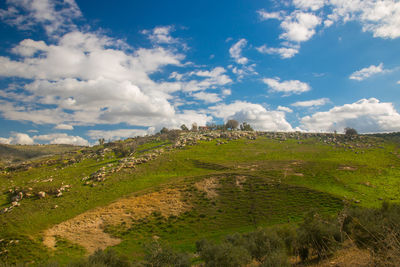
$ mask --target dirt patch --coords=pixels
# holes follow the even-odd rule
[[[356,167],[348,166],[341,166],[337,169],[340,170],[354,171],[358,169]]]
[[[371,255],[367,250],[361,250],[354,246],[349,248],[338,250],[332,258],[323,261],[319,263],[311,266],[318,267],[362,267],[373,266],[373,263]]]
[[[220,186],[218,182],[216,177],[210,177],[199,182],[195,183],[195,187],[200,191],[202,191],[206,193],[207,194],[207,198],[211,199],[216,197],[218,196],[218,192],[217,194],[216,189]]]
[[[152,193],[141,196],[122,199],[105,207],[97,208],[79,215],[71,219],[61,223],[45,231],[43,243],[50,248],[55,248],[56,242],[56,237],[61,237],[67,239],[84,247],[88,253],[92,253],[98,249],[104,249],[110,246],[119,244],[121,240],[110,235],[104,232],[105,227],[111,225],[119,225],[124,222],[126,227],[136,220],[144,218],[156,211],[160,212],[162,216],[178,215],[190,208],[189,206],[181,201],[181,195],[178,190],[171,189]]]
[[[247,178],[245,177],[247,176],[236,176],[235,178],[235,182],[236,186],[240,188],[241,189],[243,188],[243,184],[245,183]]]

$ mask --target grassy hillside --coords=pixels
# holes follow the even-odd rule
[[[143,244],[155,238],[166,241],[175,248],[186,251],[194,251],[194,243],[201,238],[218,240],[230,233],[251,231],[257,227],[300,222],[306,211],[314,208],[325,214],[335,214],[346,204],[374,207],[380,206],[383,200],[400,201],[400,167],[398,144],[381,136],[365,136],[348,138],[344,136],[264,133],[256,135],[251,133],[241,137],[218,133],[198,134],[188,133],[181,136],[157,136],[145,139],[134,139],[83,149],[78,152],[55,156],[33,167],[20,170],[5,170],[0,176],[0,209],[4,211],[0,216],[0,259],[7,262],[43,262],[55,259],[64,263],[84,255],[97,247],[104,248],[111,245],[120,253],[139,258],[143,256]],[[84,232],[89,233],[82,241],[77,237]],[[18,200],[21,191],[24,197]]]
[[[58,154],[65,153],[72,151],[76,151],[82,148],[80,147],[69,145],[10,145],[0,144],[0,164],[12,163],[16,163],[27,160],[31,160],[40,157]]]

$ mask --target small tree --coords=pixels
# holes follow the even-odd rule
[[[193,123],[192,125],[192,129],[190,130],[194,131],[197,131],[198,130],[198,126],[197,123]]]
[[[165,134],[168,133],[169,130],[165,127],[163,127],[160,131],[161,134]]]
[[[245,122],[244,122],[240,125],[240,129],[243,131],[253,131],[253,128],[249,125],[251,124],[249,124]]]
[[[229,129],[233,130],[237,128],[238,128],[239,124],[237,120],[235,120],[231,119],[233,120],[228,120],[226,124],[225,125],[226,128]]]
[[[358,134],[356,130],[353,128],[347,127],[343,130],[345,131],[345,135],[348,136],[353,136]]]
[[[183,123],[180,127],[182,131],[188,131],[189,130],[188,127],[184,124]]]
[[[101,138],[97,141],[99,141],[99,145],[104,145],[105,141],[105,139],[103,138]]]
[[[206,125],[209,130],[216,130],[217,129],[217,125],[214,123],[207,123],[207,125]]]

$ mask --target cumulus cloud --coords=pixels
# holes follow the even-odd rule
[[[148,36],[149,39],[153,42],[157,44],[172,44],[177,43],[180,41],[176,38],[172,37],[171,32],[175,31],[174,30],[174,27],[170,26],[160,26],[150,30],[143,30],[142,33]]]
[[[325,0],[293,0],[293,4],[298,8],[306,10],[311,9],[309,10],[315,11],[320,9],[329,1]]]
[[[383,63],[380,63],[380,64],[376,66],[374,65],[367,67],[353,73],[349,76],[349,79],[360,81],[364,80],[372,76],[385,71],[383,67]]]
[[[26,145],[30,145],[34,144],[34,140],[28,135],[24,133],[12,133],[12,135],[8,138],[0,138],[0,143],[5,144],[15,144]]]
[[[8,24],[16,27],[19,29],[25,30],[33,28],[37,24],[41,24],[49,35],[61,32],[64,32],[76,29],[76,27],[72,20],[82,17],[82,15],[80,10],[74,0],[56,0],[52,1],[48,0],[7,0],[8,5],[7,9],[0,9],[0,19]]]
[[[278,106],[277,110],[279,111],[283,111],[288,113],[292,113],[294,111],[288,107],[282,106]]]
[[[266,45],[262,45],[262,46],[256,48],[256,50],[260,52],[260,53],[273,55],[276,54],[280,55],[281,58],[285,59],[290,58],[294,56],[299,52],[299,48],[297,47],[282,47],[278,48],[268,47]]]
[[[258,104],[251,103],[243,101],[236,101],[230,104],[221,104],[208,108],[213,116],[224,119],[226,121],[230,119],[234,119],[240,122],[246,122],[250,124],[253,128],[257,130],[270,131],[291,131],[293,130],[290,124],[286,120],[284,112],[280,111],[274,111],[268,110],[262,106]]]
[[[172,94],[179,91],[188,92],[214,89],[232,82],[223,67],[217,67],[211,70],[200,70],[186,75],[185,80],[177,74],[171,77],[178,79],[173,82],[156,82],[149,76],[167,66],[182,66],[183,55],[173,49],[162,48],[158,46],[147,48],[139,48],[130,53],[120,47],[115,46],[119,41],[100,34],[73,31],[62,36],[52,44],[28,39],[22,41],[11,51],[18,56],[15,60],[8,57],[0,57],[0,76],[7,77],[16,77],[30,79],[22,88],[22,92],[17,94],[11,90],[1,93],[10,100],[1,100],[0,112],[6,119],[31,121],[38,124],[90,125],[99,123],[110,124],[125,123],[138,126],[154,126],[158,127],[162,124],[175,125],[178,119],[196,113],[177,110],[169,101],[173,98]],[[200,117],[194,114],[193,120]]]
[[[285,40],[282,44],[284,48],[287,41],[292,45],[307,41],[313,37],[318,29],[322,30],[333,25],[335,23],[346,23],[350,21],[354,21],[360,24],[364,32],[371,32],[375,38],[395,39],[400,37],[400,2],[391,0],[356,0],[352,1],[340,0],[294,0],[290,2],[282,1],[282,8],[287,9],[287,4],[290,3],[294,9],[290,8],[291,12],[278,11],[268,12],[264,10],[258,10],[257,13],[262,21],[273,19],[279,20],[282,31],[280,38]],[[258,51],[268,54],[278,54],[283,55],[285,51],[281,48],[266,48]],[[295,56],[294,50],[285,50],[290,53],[286,56],[281,58],[289,58],[288,55]]]
[[[81,146],[89,146],[89,142],[85,139],[79,136],[71,136],[65,133],[58,133],[54,134],[40,135],[33,136],[32,140],[45,141],[51,144],[65,144]]]
[[[291,105],[291,106],[298,107],[305,107],[320,106],[324,105],[330,102],[331,101],[327,98],[322,98],[318,99],[305,101],[299,101],[292,104]]]
[[[302,82],[298,80],[293,80],[283,81],[281,82],[279,78],[265,78],[262,80],[270,89],[270,91],[275,92],[280,92],[284,93],[284,97],[293,94],[298,94],[306,92],[312,89],[311,88],[307,83]]]
[[[231,47],[229,50],[230,56],[234,59],[236,63],[241,64],[246,64],[248,63],[248,59],[247,58],[242,56],[242,51],[245,46],[246,48],[247,42],[247,40],[245,39],[241,39],[233,45]]]
[[[72,130],[75,128],[71,125],[65,124],[58,124],[60,125],[56,125],[54,128],[54,129],[63,130]]]
[[[197,99],[202,100],[207,103],[215,103],[221,101],[222,99],[218,94],[214,93],[210,93],[202,91],[194,94],[192,96]]]
[[[374,0],[354,1],[331,0],[330,4],[333,10],[331,14],[327,16],[332,20],[337,21],[341,20],[345,22],[350,21],[357,21],[362,25],[363,31],[372,32],[374,37],[394,39],[400,37],[400,1],[384,0],[378,1]]]
[[[230,89],[223,89],[222,91],[222,95],[227,96],[231,95],[231,93],[232,93]]]
[[[279,12],[268,12],[264,10],[258,10],[257,12],[261,20],[265,20],[274,19],[281,20],[283,18],[284,14],[285,13],[281,11]]]
[[[400,115],[394,108],[392,103],[386,102],[381,102],[375,98],[371,98],[369,99],[362,99],[354,103],[341,106],[337,106],[325,112],[318,112],[310,116],[306,116],[301,119],[301,128],[308,131],[323,132],[343,131],[344,128],[349,127],[355,128],[358,132],[363,133],[386,132],[400,131]]]
[[[106,140],[117,140],[125,138],[140,136],[144,136],[149,134],[153,134],[156,130],[152,127],[151,127],[147,129],[127,129],[105,130],[90,130],[86,133],[91,139],[95,139],[96,140],[102,138]]]
[[[309,40],[315,33],[315,28],[321,24],[321,19],[317,16],[311,13],[301,12],[294,12],[289,16],[288,16],[282,21],[281,26],[284,31],[280,36],[280,38],[285,39],[289,41],[296,42],[303,42]]]

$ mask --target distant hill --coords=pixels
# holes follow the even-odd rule
[[[83,148],[78,146],[68,145],[12,145],[0,144],[0,162],[15,162],[24,161],[32,159],[43,156],[58,154],[77,150]]]

